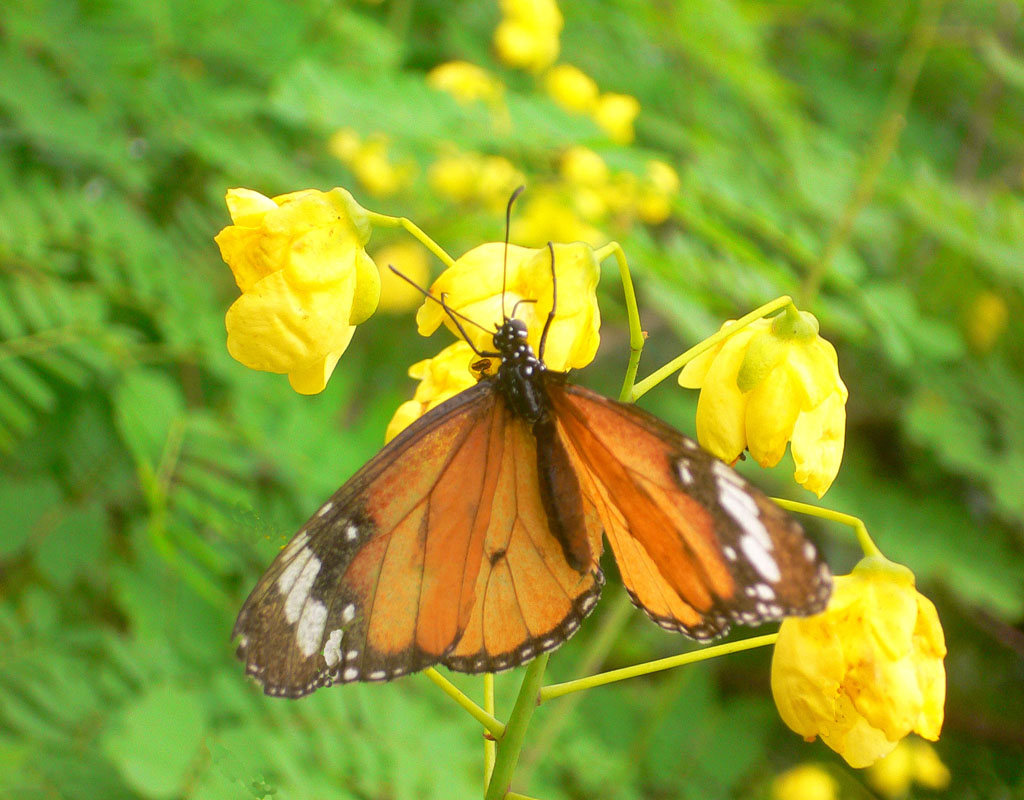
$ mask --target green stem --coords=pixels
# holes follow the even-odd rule
[[[644,663],[558,684],[543,687],[540,691],[540,701],[543,702],[572,693],[619,681],[710,659],[716,657],[768,645],[775,642],[778,634],[769,634],[761,636],[723,644]]]
[[[687,363],[725,339],[735,334],[751,323],[792,303],[791,297],[784,295],[754,310],[727,327],[719,331],[688,350],[633,386],[627,402],[634,401],[672,374],[680,369]]]
[[[931,47],[944,0],[923,0],[919,17],[898,67],[895,81],[887,99],[881,122],[876,129],[867,153],[861,175],[842,212],[833,226],[821,255],[805,277],[799,296],[801,307],[810,307],[837,253],[848,241],[857,218],[873,197],[880,177],[896,148],[902,131],[906,124],[906,113],[926,56]]]
[[[616,242],[611,242],[595,251],[595,256],[600,263],[609,255],[614,255],[617,261],[624,293],[630,337],[630,357],[619,399],[623,402],[631,402],[633,386],[645,340],[641,324],[635,291],[627,258],[620,244]]]
[[[437,243],[409,219],[402,217],[394,217],[374,212],[367,211],[371,224],[383,227],[401,227],[420,242],[444,263],[446,267],[450,267],[456,262]]]
[[[496,739],[492,736],[485,736],[484,740],[485,770],[484,785],[485,793],[493,772],[496,754]],[[493,673],[485,673],[484,678],[484,711],[493,717],[495,712],[495,677]]]
[[[451,698],[479,722],[494,738],[500,738],[507,728],[491,714],[482,709],[456,687],[433,668],[428,668],[422,673],[438,686]]]
[[[856,536],[865,556],[885,557],[871,538],[863,521],[857,517],[851,515],[801,502],[778,498],[773,498],[774,502],[781,507],[787,510],[841,523],[854,529]]]
[[[501,800],[507,796],[511,782],[520,754],[528,725],[538,704],[538,696],[549,657],[549,653],[543,653],[530,663],[526,671],[521,688],[503,735],[499,738],[495,765],[484,800]]]

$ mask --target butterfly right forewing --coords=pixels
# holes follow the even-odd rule
[[[734,623],[753,624],[822,610],[831,590],[830,572],[797,523],[744,478],[677,431],[636,406],[619,403],[576,385],[551,383],[548,390],[559,426],[581,474],[585,494],[599,511],[626,587],[633,598],[657,623],[702,640],[722,635]]]

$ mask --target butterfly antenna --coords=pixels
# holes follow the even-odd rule
[[[545,347],[547,335],[555,317],[557,302],[557,291],[555,265],[555,256],[553,248],[553,244],[549,240],[548,245],[551,257],[552,297],[552,306],[545,323],[539,344],[538,353],[538,358],[543,361]]]
[[[436,297],[393,266],[389,264],[389,269],[415,288],[427,298],[439,304],[454,324],[462,337],[478,357],[494,357],[500,355],[498,352],[480,351],[473,343],[460,321],[461,320],[475,326],[491,336],[491,332],[487,328],[452,308],[445,301],[446,293],[442,293],[440,298]]]
[[[510,318],[505,315],[505,309],[504,305],[507,276],[507,259],[509,246],[511,213],[513,204],[520,195],[526,188],[522,185],[514,190],[508,202],[506,210],[506,223],[503,260],[502,303],[502,316],[504,322]],[[513,318],[516,311],[513,309]]]

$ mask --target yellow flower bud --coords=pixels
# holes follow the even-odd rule
[[[726,462],[733,462],[745,448],[761,466],[775,466],[784,454],[787,442],[791,442],[797,482],[822,497],[839,471],[845,439],[845,403],[849,394],[839,375],[835,348],[817,334],[818,324],[811,314],[791,309],[775,318],[755,321],[686,365],[678,378],[681,386],[701,389],[697,413],[697,431],[700,444]],[[725,322],[723,330],[734,323]]]
[[[893,800],[907,796],[913,782],[932,790],[941,790],[948,787],[951,775],[948,768],[943,764],[932,745],[918,739],[906,739],[901,741],[891,753],[867,768],[866,777],[868,782],[877,792]]]
[[[248,189],[229,189],[226,200],[234,224],[223,229],[215,239],[243,294],[226,313],[227,347],[232,356],[252,369],[288,374],[293,389],[307,395],[322,391],[336,363],[352,338],[355,326],[369,317],[377,307],[380,291],[378,271],[364,249],[371,233],[367,214],[344,189],[336,188],[327,193],[307,190],[270,198]]]
[[[461,340],[450,345],[435,357],[418,362],[409,369],[408,375],[421,381],[415,392],[414,399],[401,404],[386,429],[385,440],[389,441],[409,425],[428,411],[467,388],[475,384],[476,378],[469,367],[478,359],[468,344]]]
[[[501,4],[503,19],[495,31],[494,43],[499,59],[509,66],[538,72],[550,66],[556,60],[560,48],[559,37],[564,21],[556,3],[552,0],[504,0]]]
[[[582,186],[602,186],[608,181],[610,170],[602,157],[592,150],[582,146],[577,145],[570,148],[563,154],[560,167],[561,174],[568,182]]]
[[[803,764],[793,768],[778,776],[772,783],[771,795],[773,800],[836,800],[839,796],[837,782],[822,766],[815,764]]]
[[[636,201],[637,212],[641,220],[649,224],[659,224],[667,219],[671,213],[673,197],[678,193],[680,186],[679,176],[672,167],[662,161],[650,160],[647,165],[645,174],[640,184]]]
[[[531,249],[512,245],[508,247],[504,297],[502,291],[505,263],[505,244],[496,242],[481,245],[464,254],[434,282],[430,291],[436,298],[445,295],[447,305],[483,327],[463,323],[464,329],[478,350],[493,350],[493,334],[505,314],[523,320],[529,331],[528,340],[536,352],[552,303],[551,253],[547,248]],[[596,295],[600,271],[593,249],[584,243],[554,244],[554,253],[558,292],[556,314],[546,341],[544,359],[551,370],[561,371],[584,366],[592,360],[598,347],[600,318]],[[437,302],[427,300],[416,315],[421,335],[430,335],[443,323],[457,334],[457,328]]]
[[[543,188],[531,192],[512,224],[513,237],[528,244],[542,245],[549,241],[581,241],[596,247],[607,241],[607,237],[598,229],[586,223],[574,206],[579,203],[568,201],[564,193]],[[604,213],[603,194],[599,194],[594,205],[586,210]],[[576,202],[581,199],[578,194],[571,199]]]
[[[429,261],[426,249],[416,241],[403,240],[383,247],[375,252],[373,258],[379,270],[381,285],[379,310],[395,313],[410,311],[418,306],[423,299],[422,292],[394,272],[393,267],[420,286],[425,287],[429,280]]]
[[[1009,314],[1005,300],[995,292],[983,291],[978,294],[968,306],[965,322],[965,334],[969,344],[977,353],[986,353],[992,348],[1005,330]]]
[[[350,167],[362,186],[375,196],[382,197],[392,195],[411,183],[416,171],[415,165],[409,158],[397,164],[391,162],[388,152],[388,144],[384,138],[378,137],[363,142],[350,160]]]
[[[451,61],[437,66],[427,74],[426,81],[429,86],[449,93],[462,103],[470,103],[479,99],[493,104],[500,100],[504,91],[504,85],[493,75],[477,65],[464,61]]]
[[[548,94],[562,107],[572,112],[587,113],[593,111],[596,107],[599,95],[599,89],[595,81],[575,66],[563,64],[553,68],[545,75],[544,82]]]
[[[876,557],[863,559],[850,575],[835,577],[833,593],[826,610],[817,616],[784,619],[775,648],[771,676],[772,692],[781,717],[791,729],[810,740],[818,736],[853,767],[866,767],[894,750],[899,741],[913,731],[934,741],[941,731],[945,695],[944,636],[933,604],[915,590],[913,574],[906,568]]]
[[[607,93],[600,96],[593,111],[593,118],[598,125],[603,128],[612,140],[619,144],[630,144],[634,138],[634,132],[633,123],[640,110],[640,103],[630,95]]]
[[[358,133],[352,128],[342,128],[337,131],[329,138],[327,146],[330,153],[344,163],[351,163],[358,153],[361,143],[361,139]]]

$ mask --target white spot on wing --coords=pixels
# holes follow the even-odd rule
[[[294,624],[298,619],[307,600],[313,584],[321,566],[320,560],[312,555],[312,551],[309,551],[309,556],[298,575],[294,580],[286,599],[284,610],[286,619],[289,624]]]
[[[779,581],[781,577],[781,572],[775,560],[770,554],[754,536],[748,534],[741,537],[739,541],[740,547],[747,559],[758,573],[768,581],[774,583]]]
[[[345,658],[346,662],[355,660],[359,656],[359,651],[354,649],[349,651],[345,654]]]
[[[294,559],[284,570],[279,577],[277,583],[280,594],[287,595],[290,593],[297,579],[313,554],[311,550],[307,549],[297,553]],[[286,551],[291,549],[300,536],[287,547]]]
[[[770,550],[774,547],[769,534],[760,517],[760,512],[754,498],[745,491],[734,484],[720,478],[716,483],[719,489],[718,499],[724,509],[747,534],[754,536],[764,550]]]
[[[303,606],[296,632],[296,640],[299,648],[305,657],[309,657],[319,649],[322,638],[327,615],[327,608],[323,603],[313,600]]]
[[[343,610],[341,615],[343,624],[347,624],[353,620],[355,616],[355,605],[350,603]]]
[[[345,536],[347,541],[353,541],[358,538],[359,530],[357,526],[351,522],[345,527]]]
[[[677,461],[676,466],[677,473],[683,484],[688,486],[693,484],[694,479],[689,467],[689,459],[682,458]]]
[[[349,681],[353,680],[357,678],[359,674],[359,670],[354,667],[347,667],[344,671],[342,676],[344,680]]]
[[[323,650],[323,656],[328,667],[334,667],[341,659],[341,645],[344,632],[342,629],[335,629],[330,634]]]
[[[316,515],[319,518],[321,518],[330,512],[333,507],[333,502],[329,501],[320,508]]]

